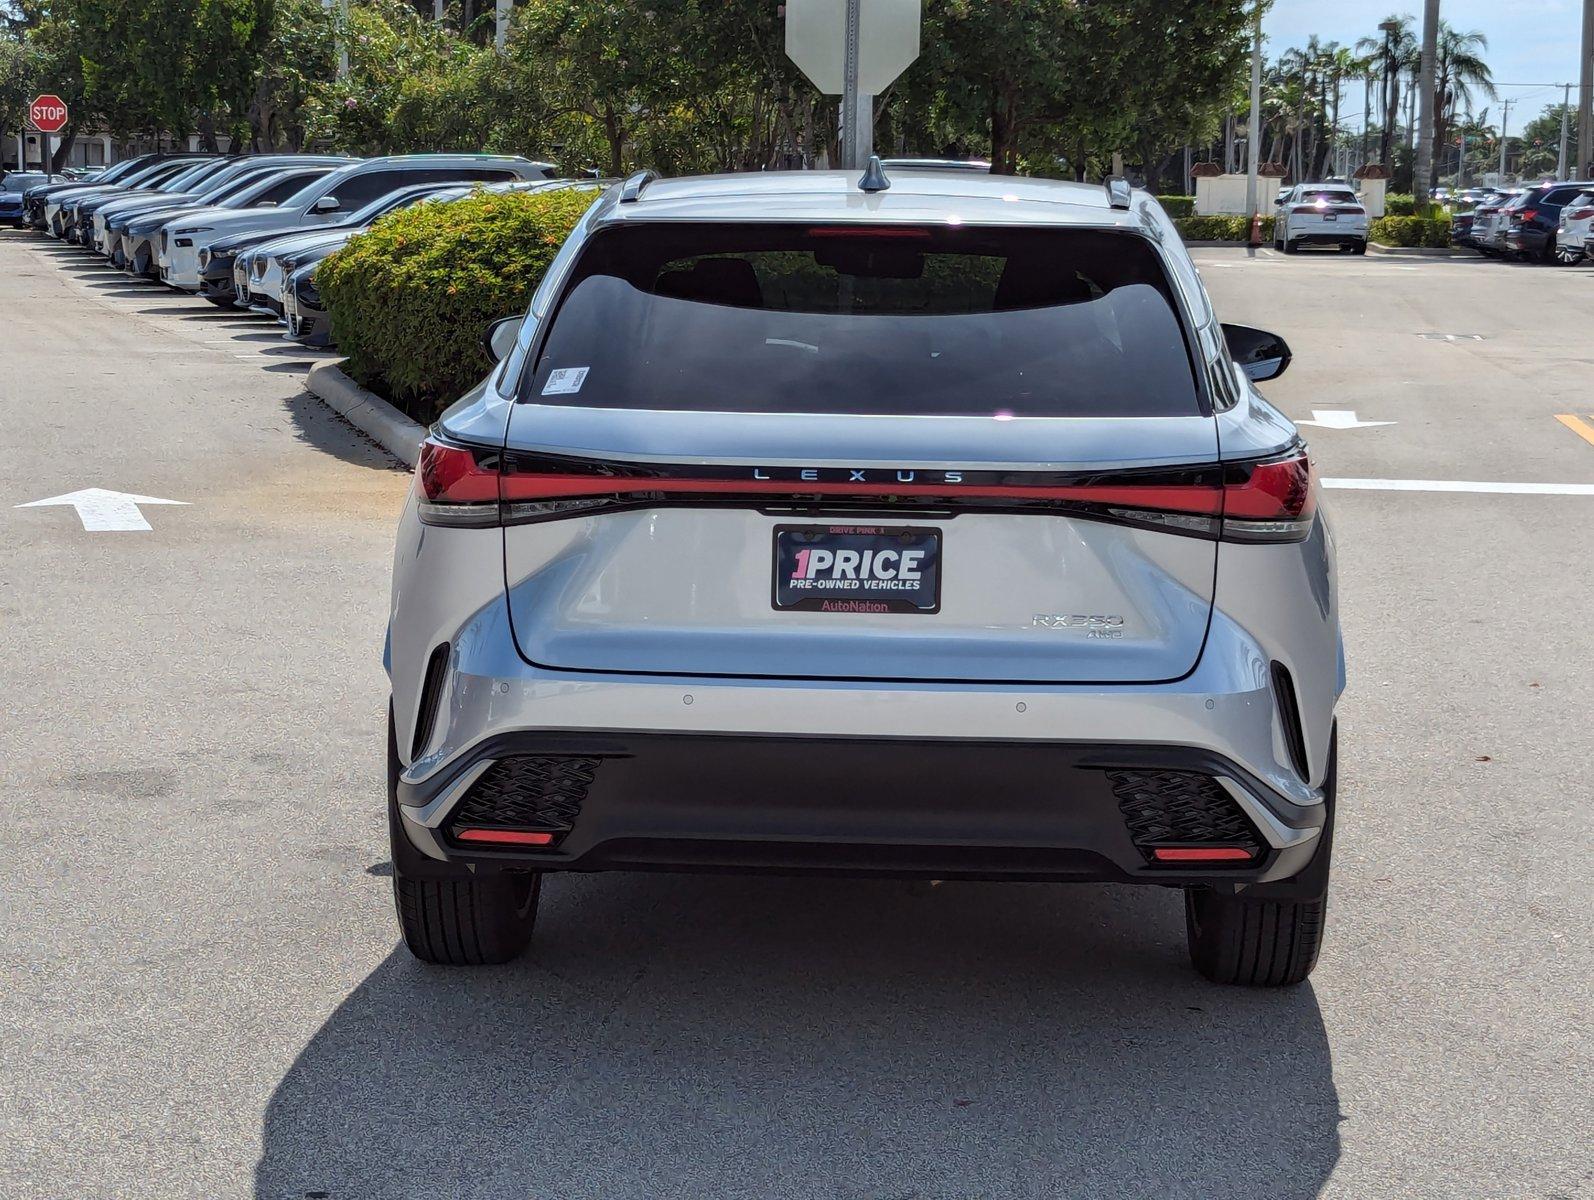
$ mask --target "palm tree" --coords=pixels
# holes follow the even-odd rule
[[[1359,39],[1356,46],[1359,51],[1376,56],[1383,81],[1382,100],[1383,113],[1380,146],[1380,162],[1392,170],[1394,164],[1392,140],[1398,120],[1401,71],[1406,68],[1413,54],[1420,50],[1410,15],[1390,15],[1383,24],[1394,27],[1377,35]]]
[[[1475,86],[1492,100],[1497,94],[1492,79],[1492,71],[1480,55],[1488,48],[1487,38],[1479,31],[1460,33],[1441,20],[1439,29],[1435,67],[1434,111],[1435,115],[1435,147],[1447,146],[1449,133],[1459,107],[1470,108]],[[1435,154],[1428,188],[1438,186],[1439,160]]]

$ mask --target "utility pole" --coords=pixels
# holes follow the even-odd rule
[[[1582,179],[1594,172],[1594,0],[1584,0],[1580,68],[1580,97],[1578,121],[1578,160],[1576,174]]]
[[[1258,215],[1258,188],[1261,139],[1261,65],[1262,43],[1262,0],[1255,0],[1250,85],[1250,109],[1247,142],[1247,179],[1246,206],[1253,223]]]
[[[1434,89],[1439,13],[1439,0],[1425,0],[1418,101],[1419,125],[1413,192],[1418,211],[1423,215],[1428,215],[1432,183],[1435,130]]]
[[[1557,179],[1563,180],[1568,178],[1567,173],[1569,138],[1570,96],[1571,83],[1566,83],[1564,89],[1557,172]]]
[[[494,44],[496,49],[502,53],[506,45],[512,4],[512,0],[497,0]]]
[[[1503,101],[1503,110],[1500,141],[1501,147],[1499,173],[1501,178],[1499,182],[1503,185],[1507,162],[1507,137],[1509,112],[1512,102],[1509,98]]]

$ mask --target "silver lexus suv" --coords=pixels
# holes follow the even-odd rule
[[[525,314],[490,330],[497,369],[430,430],[398,534],[386,662],[390,674],[389,805],[398,914],[409,949],[429,962],[469,964],[510,960],[529,943],[544,875],[565,870],[727,870],[1151,884],[1182,889],[1193,965],[1216,981],[1281,986],[1307,977],[1322,939],[1334,809],[1335,711],[1344,676],[1331,535],[1298,431],[1251,386],[1285,370],[1290,352],[1277,335],[1219,323],[1177,232],[1155,200],[1117,180],[1099,186],[935,170],[872,170],[661,179],[644,172],[598,198],[560,252]]]

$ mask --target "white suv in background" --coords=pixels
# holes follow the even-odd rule
[[[1587,191],[1580,194],[1562,207],[1554,244],[1554,257],[1557,262],[1566,265],[1573,265],[1591,255],[1590,241],[1594,239],[1594,191]]]
[[[164,282],[191,292],[200,290],[199,250],[222,238],[253,231],[265,231],[340,221],[379,197],[413,184],[458,181],[490,183],[553,178],[557,168],[521,157],[475,154],[427,154],[382,157],[352,164],[316,180],[274,208],[208,215],[193,222],[174,222],[162,231],[162,254],[169,264],[165,269]]]
[[[1368,237],[1368,219],[1366,209],[1354,191],[1345,185],[1307,183],[1295,186],[1279,200],[1274,235],[1274,247],[1285,253],[1293,253],[1299,246],[1311,244],[1333,244],[1343,252],[1365,254]]]

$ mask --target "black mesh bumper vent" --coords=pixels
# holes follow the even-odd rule
[[[1254,855],[1260,846],[1257,831],[1231,796],[1211,777],[1197,773],[1165,770],[1110,770],[1106,772],[1134,845],[1152,862],[1155,848],[1222,845],[1244,848]]]
[[[568,833],[579,816],[602,759],[594,757],[556,756],[516,756],[497,760],[470,789],[448,819],[449,832],[463,828],[509,829],[545,832],[561,835]]]

